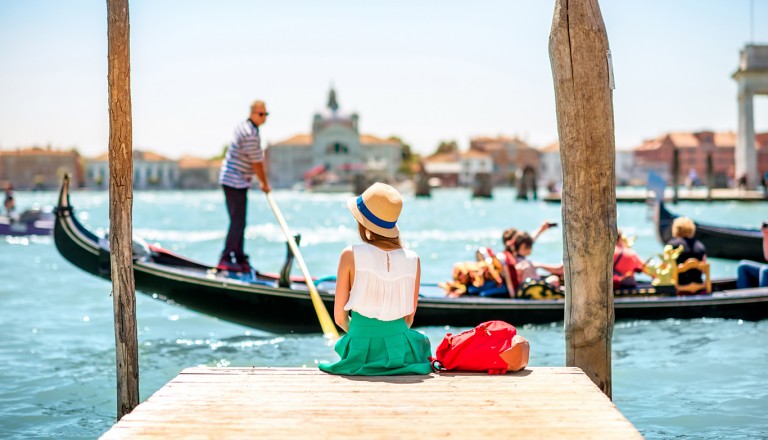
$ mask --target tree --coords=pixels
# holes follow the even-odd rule
[[[390,136],[387,140],[396,141],[402,145],[401,154],[401,163],[398,169],[398,173],[404,174],[412,178],[414,165],[419,163],[420,155],[413,153],[410,144],[405,143],[399,136]]]
[[[229,144],[224,144],[222,147],[221,151],[218,155],[211,157],[210,161],[211,160],[222,160],[225,158],[227,150],[229,146]]]
[[[441,141],[437,148],[435,154],[455,154],[459,151],[457,142],[453,140],[448,141]]]

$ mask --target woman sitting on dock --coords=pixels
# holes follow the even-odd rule
[[[338,267],[334,315],[336,324],[348,333],[336,343],[335,349],[341,358],[337,363],[318,365],[322,371],[344,375],[382,375],[429,374],[432,370],[428,357],[432,354],[427,336],[410,329],[417,309],[420,275],[420,262],[417,254],[402,247],[396,222],[402,209],[402,198],[395,188],[382,183],[375,183],[358,197],[348,200],[348,207],[357,221],[359,234],[363,243],[346,248],[341,254]]]

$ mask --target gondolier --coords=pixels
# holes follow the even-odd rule
[[[252,103],[250,117],[236,126],[233,140],[227,150],[225,158],[222,164],[219,181],[224,191],[230,223],[223,251],[217,269],[235,272],[251,272],[248,256],[244,253],[244,236],[246,224],[247,194],[254,176],[258,179],[262,191],[266,193],[271,191],[264,165],[264,154],[261,148],[259,128],[266,120],[268,114],[264,101],[257,100]]]

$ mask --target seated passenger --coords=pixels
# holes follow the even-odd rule
[[[677,248],[682,245],[683,249],[677,259],[677,264],[681,264],[691,258],[704,262],[706,261],[706,250],[704,245],[698,240],[694,238],[696,230],[694,222],[689,217],[678,217],[673,221],[672,228],[672,238],[666,244]],[[698,270],[691,270],[678,275],[678,285],[683,285],[702,282],[702,273]]]
[[[496,255],[503,265],[514,267],[517,262],[517,251],[515,245],[515,238],[520,231],[515,228],[507,228],[502,235],[502,243],[504,247],[503,251]]]
[[[613,258],[613,285],[614,289],[625,288],[632,288],[636,286],[636,282],[634,274],[643,272],[646,266],[637,253],[627,245],[626,239],[619,229],[617,242],[615,246]]]
[[[737,268],[737,289],[753,287],[768,287],[768,264],[745,260],[741,260]],[[763,238],[763,255],[764,259],[768,260],[768,222],[763,222],[761,230]]]
[[[502,235],[502,243],[504,247],[504,250],[498,254],[498,258],[509,267],[513,267],[517,262],[517,250],[515,244],[515,238],[524,232],[514,228],[507,228]],[[557,225],[555,222],[545,221],[529,236],[533,242],[546,230]]]
[[[515,237],[515,247],[517,251],[517,262],[515,265],[518,277],[518,284],[523,284],[529,278],[532,280],[538,280],[542,279],[537,273],[537,269],[543,269],[551,274],[543,280],[557,287],[560,285],[560,276],[562,276],[564,271],[562,263],[556,264],[549,264],[532,262],[526,258],[530,255],[532,251],[533,239],[528,233],[522,232]]]

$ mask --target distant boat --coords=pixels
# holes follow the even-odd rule
[[[759,229],[730,227],[707,224],[695,221],[696,228],[695,238],[703,243],[709,257],[737,260],[745,259],[760,262],[768,262],[764,257],[762,244],[763,236]],[[654,219],[656,226],[658,240],[663,244],[669,241],[672,237],[671,231],[673,222],[677,215],[667,210],[663,201],[656,200],[654,211]]]
[[[709,257],[737,260],[745,259],[760,262],[766,262],[762,248],[762,234],[759,229],[751,228],[743,228],[703,223],[694,220],[696,227],[695,238],[703,243]],[[663,198],[666,184],[664,178],[653,172],[648,173],[648,192],[655,195],[652,199],[647,200],[653,207],[653,215],[657,233],[657,238],[662,244],[666,244],[672,237],[672,224],[677,215],[667,210]]]
[[[272,332],[320,333],[320,329],[306,284],[302,278],[288,277],[290,257],[283,265],[283,283],[278,275],[261,274],[237,276],[229,276],[204,263],[197,262],[157,246],[134,243],[134,272],[136,289],[155,298],[227,321]],[[629,296],[617,296],[614,300],[616,319],[651,319],[717,317],[756,320],[768,318],[768,288],[732,290],[736,283],[732,280],[713,281],[714,294],[684,296],[642,295],[640,290]],[[419,306],[415,324],[421,326],[450,326],[470,327],[489,320],[503,320],[517,325],[563,321],[565,299],[541,300],[465,296],[447,299],[439,286],[432,284],[421,284]],[[65,176],[59,197],[54,234],[55,245],[63,257],[81,270],[107,280],[111,279],[110,255],[107,240],[88,231],[77,219],[70,204],[68,182]],[[333,311],[335,277],[315,281],[324,305]]]
[[[23,211],[19,216],[12,218],[4,215],[0,215],[0,236],[11,236],[50,235],[53,231],[55,220],[55,216],[52,209],[43,209],[35,208]]]

